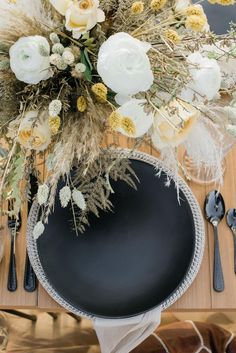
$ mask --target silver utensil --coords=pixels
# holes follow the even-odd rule
[[[214,232],[214,262],[213,283],[214,291],[221,292],[224,290],[224,280],[221,261],[219,244],[218,233],[218,226],[220,222],[223,218],[225,214],[225,204],[222,195],[218,191],[214,190],[207,195],[204,206],[206,219],[212,224]]]
[[[232,232],[233,236],[234,244],[234,271],[236,275],[236,209],[231,209],[227,211],[227,213],[226,217],[227,223]]]
[[[9,291],[13,292],[17,290],[17,282],[16,261],[16,237],[21,226],[21,216],[16,217],[14,214],[14,199],[13,201],[12,199],[8,201],[8,209],[9,213],[8,218],[8,226],[10,233],[11,242],[10,251],[10,260],[9,265],[8,280],[7,287]]]

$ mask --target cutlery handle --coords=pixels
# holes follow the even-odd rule
[[[222,268],[220,253],[219,243],[218,234],[218,230],[217,226],[214,226],[214,267],[213,282],[214,290],[218,292],[220,292],[224,291],[224,280]]]
[[[234,271],[236,275],[236,228],[235,230],[233,229],[232,229],[234,241]]]
[[[7,287],[9,291],[13,292],[17,290],[17,279],[16,266],[15,247],[15,234],[14,236],[10,236],[12,237],[11,240],[10,259],[8,277],[8,282]]]
[[[30,292],[34,292],[37,288],[37,279],[34,271],[30,262],[27,250],[26,251],[25,265],[24,276],[24,280],[23,284],[25,291]],[[38,189],[38,185],[37,178],[33,175],[31,173],[30,177],[31,193],[31,197],[28,203],[28,216],[32,206],[34,197],[37,193]]]
[[[33,292],[36,290],[37,286],[37,279],[31,264],[29,258],[27,251],[26,253],[25,267],[24,280],[24,289],[28,292]]]

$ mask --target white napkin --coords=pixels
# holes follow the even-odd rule
[[[136,347],[142,342],[150,335],[154,332],[155,329],[159,326],[161,318],[161,308],[159,307],[141,315],[125,319],[107,319],[95,318],[93,321],[94,325],[98,338],[101,348],[101,353],[128,353]]]

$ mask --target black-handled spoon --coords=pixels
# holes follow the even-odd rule
[[[220,222],[223,218],[225,214],[225,204],[222,195],[218,191],[214,190],[207,195],[204,206],[206,219],[212,224],[214,232],[214,260],[213,283],[214,291],[221,292],[224,290],[224,280],[222,266],[221,262],[219,242],[218,233],[218,226]]]
[[[226,216],[227,223],[232,232],[234,241],[234,271],[236,275],[236,209],[229,209]]]

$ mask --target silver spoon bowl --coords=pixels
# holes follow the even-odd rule
[[[236,275],[236,209],[231,209],[227,211],[227,213],[226,217],[227,223],[232,232],[233,236],[234,244],[234,270]]]
[[[221,260],[219,243],[218,230],[218,226],[225,214],[225,204],[222,195],[218,191],[214,190],[207,195],[205,202],[205,207],[204,205],[206,219],[212,224],[214,232],[214,262],[213,283],[214,291],[221,292],[224,290],[224,280],[222,267]]]

